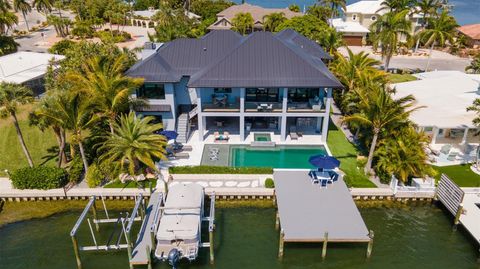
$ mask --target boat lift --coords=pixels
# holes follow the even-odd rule
[[[120,214],[119,218],[110,218],[103,197],[101,199],[106,218],[98,218],[96,203],[97,198],[96,196],[92,196],[71,231],[70,234],[72,241],[78,269],[82,269],[82,264],[80,256],[80,251],[105,251],[127,249],[130,257],[131,253],[132,245],[130,234],[131,228],[134,222],[143,220],[146,211],[144,197],[140,194],[135,199],[135,205],[131,213],[125,212]],[[114,223],[114,228],[107,240],[105,244],[101,245],[97,242],[90,218],[86,217],[91,208],[93,216],[93,223],[97,232],[100,232],[100,224]],[[76,235],[79,228],[86,218],[92,238],[93,244],[84,246],[79,245]]]

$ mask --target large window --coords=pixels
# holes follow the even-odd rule
[[[145,83],[144,85],[137,90],[137,97],[149,99],[165,99],[165,93],[164,84],[154,83]]]
[[[279,92],[278,88],[247,88],[246,91],[246,101],[249,102],[278,102],[279,100]]]
[[[232,89],[230,88],[214,88],[214,93],[217,94],[223,94],[232,93]]]
[[[292,88],[294,89],[288,89],[288,97],[289,101],[296,102],[308,102],[310,98],[311,99],[316,97],[314,96],[318,96],[318,89],[297,88]]]

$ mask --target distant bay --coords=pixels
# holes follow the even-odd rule
[[[449,2],[454,5],[452,13],[455,17],[457,21],[460,25],[480,23],[480,0],[450,0]],[[317,1],[314,0],[247,0],[247,4],[248,3],[265,7],[276,8],[288,7],[291,4],[296,4],[300,6],[303,11],[304,6],[305,7],[312,5]],[[347,0],[347,3],[350,4],[360,0]],[[242,0],[234,0],[234,2],[240,3]]]

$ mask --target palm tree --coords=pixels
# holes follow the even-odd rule
[[[416,4],[417,9],[417,13],[422,14],[422,28],[425,29],[428,24],[427,23],[427,18],[436,17],[437,11],[441,6],[440,1],[438,0],[419,0]],[[420,43],[420,39],[417,39],[416,48],[415,46],[415,51],[417,51]]]
[[[480,52],[472,61],[469,66],[466,67],[465,70],[467,72],[475,74],[480,74]]]
[[[344,45],[344,41],[342,37],[342,33],[338,32],[333,28],[329,28],[326,32],[324,37],[322,41],[324,49],[331,55],[334,55],[338,48]]]
[[[0,11],[3,12],[8,12],[9,9],[11,9],[11,5],[9,1],[7,0],[0,0]]]
[[[243,13],[241,12],[236,14],[232,20],[232,23],[233,29],[244,35],[249,31],[252,31],[253,29],[254,24],[254,20],[251,14],[249,13]]]
[[[4,11],[0,12],[0,34],[7,34],[8,32],[8,30],[12,29],[13,25],[18,24],[18,17],[13,13],[8,11],[2,12]]]
[[[27,19],[26,14],[28,14],[32,9],[29,3],[25,0],[13,0],[13,7],[16,13],[17,12],[21,12],[25,21],[28,32],[29,30],[30,32],[29,27]]]
[[[408,121],[409,114],[421,107],[412,108],[414,99],[413,95],[409,95],[395,100],[391,97],[389,92],[382,87],[372,85],[372,87],[365,89],[355,89],[356,92],[360,100],[359,104],[360,112],[345,117],[343,122],[351,122],[358,125],[370,128],[373,135],[365,168],[365,173],[370,173],[379,135],[386,127]]]
[[[368,53],[362,52],[355,54],[347,47],[348,57],[338,54],[336,60],[331,64],[331,69],[339,79],[346,88],[346,90],[354,90],[356,82],[359,82],[359,75],[361,74],[376,73],[380,72],[373,66],[379,65],[380,62],[372,58],[370,58]]]
[[[55,122],[65,130],[69,130],[71,134],[72,142],[78,144],[81,156],[85,171],[86,174],[88,170],[88,163],[83,143],[86,138],[85,131],[92,127],[97,121],[97,116],[95,118],[89,96],[81,92],[74,92],[76,93],[57,94],[53,105],[56,109],[42,110],[39,114],[50,119]]]
[[[315,4],[309,7],[308,8],[306,14],[311,15],[325,22],[328,22],[328,20],[331,15],[331,11],[329,7],[324,6],[316,4]]]
[[[53,131],[56,137],[59,148],[57,166],[61,167],[63,163],[67,162],[65,151],[66,141],[66,135],[65,130],[62,125],[64,123],[60,120],[60,115],[64,106],[65,108],[68,104],[61,105],[61,102],[65,102],[69,99],[65,97],[69,94],[67,91],[48,90],[46,96],[41,99],[36,108],[30,116],[30,120],[31,124],[35,125],[41,129],[42,131],[50,127]]]
[[[266,30],[273,32],[276,32],[277,27],[285,21],[286,21],[286,18],[283,12],[276,12],[264,16],[263,19],[264,32]]]
[[[32,91],[24,86],[16,84],[2,82],[0,85],[0,117],[4,118],[5,117],[11,116],[20,143],[24,153],[28,161],[30,167],[33,167],[34,165],[33,161],[26,145],[24,139],[22,132],[20,128],[16,113],[19,105],[21,105],[33,102]]]
[[[387,71],[392,57],[395,52],[397,52],[399,44],[399,37],[403,35],[409,39],[412,25],[410,21],[406,17],[410,10],[404,10],[398,13],[394,12],[390,12],[383,15],[376,21],[371,25],[372,39],[376,46],[380,46],[382,55],[382,57],[385,61],[385,65],[384,69]]]
[[[346,0],[319,0],[320,4],[321,4],[325,6],[330,6],[331,10],[331,14],[330,19],[334,20],[333,19],[338,13],[338,9],[341,8],[342,10],[346,10]]]
[[[414,5],[416,1],[417,0],[384,0],[381,4],[381,9],[380,7],[379,11],[384,10],[388,12],[398,12],[406,10],[410,10]]]
[[[393,132],[394,139],[384,139],[380,141],[376,153],[377,161],[376,166],[378,170],[386,172],[393,175],[403,182],[407,182],[413,176],[422,178],[427,175],[431,176],[435,174],[435,170],[427,162],[429,157],[426,153],[425,148],[428,143],[428,137],[423,133],[417,133],[413,126],[408,125]]]
[[[53,5],[52,0],[33,0],[33,7],[34,7],[40,12],[45,12],[43,13],[48,14],[52,11]]]
[[[455,30],[458,25],[453,17],[449,15],[446,11],[443,11],[438,18],[430,19],[428,28],[421,32],[420,37],[425,41],[425,45],[430,47],[429,55],[425,71],[428,71],[431,59],[433,49],[435,45],[439,45],[443,47],[447,41],[451,44],[454,42],[454,38]]]
[[[163,128],[162,124],[151,124],[154,118],[150,116],[138,119],[134,112],[131,112],[127,115],[121,115],[119,122],[114,125],[115,130],[114,134],[110,134],[105,141],[99,145],[99,151],[104,153],[100,156],[99,160],[117,164],[117,168],[122,169],[127,169],[131,175],[135,175],[141,168],[141,163],[155,170],[158,170],[155,164],[155,160],[165,160],[166,150],[165,151],[166,141],[164,136],[154,133]]]
[[[109,123],[111,133],[115,132],[113,126],[119,114],[129,109],[131,105],[137,105],[138,102],[130,97],[133,91],[138,88],[143,84],[143,79],[127,77],[122,74],[126,68],[127,58],[124,54],[112,60],[106,57],[95,57],[86,61],[82,68],[81,72],[71,71],[66,75],[67,80],[73,83],[75,89],[80,91],[85,90],[92,96],[92,103],[99,114],[99,116],[107,119]]]

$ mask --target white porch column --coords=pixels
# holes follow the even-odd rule
[[[288,94],[288,88],[283,88],[282,109],[282,115],[280,118],[280,128],[281,140],[283,143],[286,139],[287,135],[287,114]]]
[[[205,126],[204,126],[206,123],[205,117],[201,115],[203,114],[201,113],[200,112],[197,116],[198,120],[198,127],[199,141],[202,142],[204,141]]]
[[[433,134],[431,142],[432,145],[436,144],[436,140],[439,132],[439,128],[435,126],[433,128]]]
[[[244,114],[245,110],[245,88],[240,88],[240,122],[239,126],[240,136],[240,140],[243,141],[245,140],[245,118]]]
[[[287,125],[286,127],[287,119],[286,115],[283,115],[281,118],[281,140],[283,143],[286,139],[286,133],[287,135],[286,131]]]
[[[465,128],[464,133],[461,144],[465,145],[467,142],[469,128],[467,128],[469,127]]]
[[[325,114],[323,118],[322,127],[322,131],[321,136],[322,142],[326,143],[327,139],[328,132],[329,120],[330,109],[332,97],[332,88],[328,88],[327,91],[327,98],[325,106]]]

